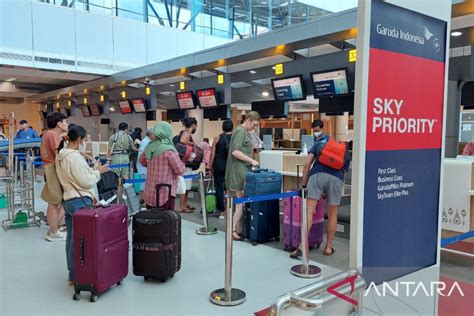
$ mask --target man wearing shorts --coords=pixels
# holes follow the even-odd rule
[[[322,164],[318,161],[318,157],[327,140],[316,143],[311,149],[304,167],[302,183],[303,188],[307,187],[307,195],[308,233],[312,226],[312,220],[318,201],[325,195],[327,201],[328,209],[327,242],[323,250],[325,255],[331,255],[336,251],[333,245],[337,224],[337,212],[342,196],[344,184],[344,178],[349,168],[350,158],[346,151],[344,165],[342,169],[338,170]],[[290,254],[290,257],[295,258],[301,254],[301,249],[298,247],[294,252]]]
[[[130,164],[130,151],[138,151],[135,146],[133,140],[127,132],[128,128],[128,124],[124,122],[121,122],[118,127],[119,131],[111,136],[109,140],[109,154],[111,158],[111,164],[114,165]],[[125,179],[129,179],[130,171],[129,167],[114,168],[112,172],[115,172],[119,178]]]

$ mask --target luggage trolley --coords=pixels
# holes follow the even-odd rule
[[[36,226],[41,227],[41,220],[39,215],[35,211],[35,198],[34,194],[35,174],[34,158],[30,156],[26,156],[24,161],[19,159],[19,157],[15,157],[14,162],[14,168],[10,178],[6,178],[6,190],[7,210],[8,218],[2,221],[2,226],[5,231],[14,228],[19,228]]]

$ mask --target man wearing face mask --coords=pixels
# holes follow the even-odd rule
[[[319,143],[325,143],[328,141],[329,137],[330,136],[325,133],[324,132],[324,124],[322,120],[316,119],[318,120],[314,120],[311,125],[314,137],[314,144]]]

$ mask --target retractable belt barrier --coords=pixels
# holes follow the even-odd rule
[[[444,247],[458,242],[469,238],[474,237],[474,230],[455,236],[447,238],[443,238],[441,241],[441,247]]]
[[[26,153],[13,153],[14,156],[23,157],[27,155]],[[9,156],[9,153],[7,152],[2,152],[1,154],[0,152],[0,157]]]
[[[108,168],[111,169],[127,168],[129,167],[129,164],[115,164],[113,165],[109,165]]]
[[[217,233],[217,229],[208,225],[207,212],[205,200],[205,195],[203,181],[204,176],[201,172],[197,174],[191,174],[182,176],[185,179],[199,179],[199,190],[201,202],[201,208],[203,216],[203,227],[197,229],[195,234],[202,235],[212,235]],[[146,182],[146,178],[138,178],[136,179],[127,179],[122,183],[129,184],[142,183]],[[115,167],[118,165],[114,165]]]
[[[241,204],[258,202],[291,198],[301,196],[302,200],[301,216],[302,220],[301,230],[302,240],[301,245],[303,253],[303,263],[292,267],[289,272],[297,277],[308,278],[313,278],[321,276],[321,269],[313,265],[309,265],[309,254],[307,225],[306,198],[305,190],[301,189],[297,191],[291,191],[275,194],[259,195],[237,198],[233,198],[227,194],[226,199],[226,233],[225,264],[225,284],[224,288],[217,289],[211,292],[209,298],[212,303],[222,306],[235,306],[244,303],[246,299],[246,293],[242,290],[236,288],[232,288],[232,268],[233,252],[232,254],[233,242],[232,234],[233,226],[233,211],[236,205]]]

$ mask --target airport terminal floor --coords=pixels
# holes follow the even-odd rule
[[[252,315],[269,307],[276,298],[288,292],[313,283],[312,279],[297,278],[288,271],[301,260],[290,259],[281,242],[271,242],[254,246],[249,242],[234,242],[233,257],[233,286],[246,292],[246,303],[235,307],[223,307],[212,304],[209,300],[210,291],[224,287],[225,264],[224,255],[225,249],[224,218],[209,217],[209,226],[217,227],[220,231],[215,235],[205,236],[196,234],[195,230],[203,226],[199,203],[191,202],[197,209],[196,213],[183,215],[182,228],[182,268],[176,275],[165,283],[155,280],[145,282],[142,277],[133,275],[131,251],[129,261],[130,267],[128,275],[123,284],[112,288],[99,297],[99,301],[94,304],[89,302],[90,293],[83,292],[81,300],[77,303],[72,300],[73,288],[67,284],[67,274],[64,242],[47,242],[43,239],[49,226],[23,228],[0,232],[0,315],[63,315],[66,310],[68,315],[217,315]],[[336,237],[335,245],[338,251],[331,257],[323,256],[321,249],[311,249],[310,254],[311,262],[322,269],[322,279],[349,269],[348,264],[349,240]],[[441,279],[461,282],[466,298],[474,296],[474,278],[472,263],[451,258],[441,264]],[[463,299],[456,302],[441,298],[439,315],[469,315],[472,310],[472,301]],[[37,210],[45,210],[47,205],[38,197],[44,184],[40,175],[35,186],[36,196],[35,202]],[[399,315],[413,315],[413,309],[399,302],[395,307]],[[363,315],[387,315],[381,311],[371,309],[372,302],[367,302]],[[0,220],[6,219],[6,212],[0,210]],[[337,313],[329,313],[326,315],[344,315]]]
[[[474,0],[0,0],[0,316],[47,315],[270,316],[397,315],[474,316]]]

